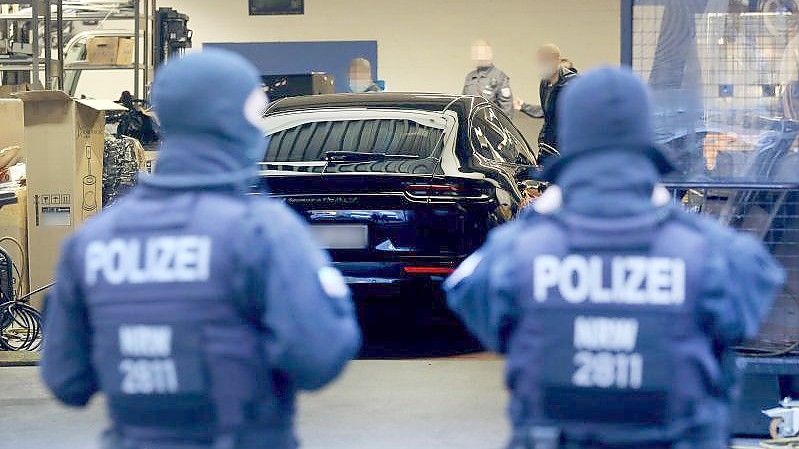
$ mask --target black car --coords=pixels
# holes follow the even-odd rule
[[[275,101],[267,111],[263,126],[270,138],[261,176],[272,195],[283,200],[308,220],[320,244],[329,250],[334,262],[357,292],[367,290],[378,296],[408,303],[418,298],[426,304],[439,290],[439,283],[466,257],[483,243],[490,229],[513,218],[524,198],[526,182],[537,166],[536,155],[510,120],[496,106],[478,97],[451,95],[396,93],[371,93],[305,96]]]

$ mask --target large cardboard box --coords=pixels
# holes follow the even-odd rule
[[[87,48],[86,61],[88,64],[101,65],[112,65],[116,63],[116,58],[118,46],[118,37],[113,37],[96,36],[89,38],[86,46]]]
[[[113,36],[96,36],[90,38],[87,43],[87,50],[86,63],[94,65],[129,65],[133,62],[134,42],[132,38]]]
[[[15,94],[19,92],[23,92],[33,90],[32,84],[26,83],[23,84],[0,85],[0,98],[12,98]]]
[[[132,38],[119,37],[118,40],[118,45],[117,52],[115,60],[115,64],[121,66],[132,65],[134,58],[135,44]]]
[[[102,182],[105,116],[106,110],[121,110],[125,108],[107,100],[74,100],[61,91],[34,91],[17,94],[24,104],[24,144],[27,160],[28,199],[27,204],[28,238],[31,288],[36,288],[52,282],[62,240],[84,221],[99,211],[102,203]],[[40,296],[34,298],[34,305],[40,305]]]
[[[13,146],[23,146],[24,132],[24,125],[23,104],[21,100],[17,99],[4,99],[0,98],[0,149]]]

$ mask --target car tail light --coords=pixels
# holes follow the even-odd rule
[[[466,193],[462,188],[456,185],[448,184],[411,184],[406,186],[405,190],[408,195],[419,197],[453,197],[462,195]]]
[[[403,268],[404,272],[408,274],[421,275],[448,275],[454,272],[456,270],[450,267],[422,266],[407,266]]]

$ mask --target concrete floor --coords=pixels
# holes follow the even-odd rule
[[[497,449],[503,446],[508,433],[505,417],[506,396],[502,384],[502,361],[465,358],[400,361],[355,361],[338,382],[319,393],[303,396],[300,405],[298,433],[305,449],[406,449],[410,448],[443,449]],[[0,449],[93,449],[97,447],[96,437],[106,424],[102,401],[96,398],[87,410],[75,410],[63,408],[50,399],[39,383],[35,367],[8,367],[0,369]]]

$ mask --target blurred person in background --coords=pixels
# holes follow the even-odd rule
[[[104,393],[112,424],[104,439],[103,449],[293,449],[297,447],[294,429],[295,391],[318,389],[332,381],[359,349],[360,335],[347,286],[324,252],[316,246],[304,221],[281,202],[249,193],[267,144],[259,122],[268,103],[255,68],[240,56],[222,50],[203,50],[169,62],[157,72],[153,88],[153,106],[160,119],[163,134],[156,173],[142,178],[131,192],[83,226],[63,244],[54,293],[46,303],[41,374],[45,384],[62,403],[83,408],[98,391]]]
[[[353,93],[376,92],[382,91],[379,85],[373,80],[371,64],[366,58],[356,58],[351,60],[349,68],[349,90]]]
[[[467,74],[464,83],[462,94],[466,95],[479,96],[497,105],[509,117],[513,117],[513,94],[508,76],[493,64],[493,50],[489,43],[484,40],[476,40],[471,47],[471,58],[476,69]]]
[[[526,103],[521,99],[517,99],[514,103],[514,107],[529,116],[535,118],[543,118],[544,122],[539,135],[538,142],[555,150],[558,150],[557,137],[557,105],[560,94],[567,84],[576,77],[577,71],[571,61],[562,57],[560,49],[555,45],[550,43],[542,46],[536,52],[536,62],[540,79],[539,87],[540,107]]]

